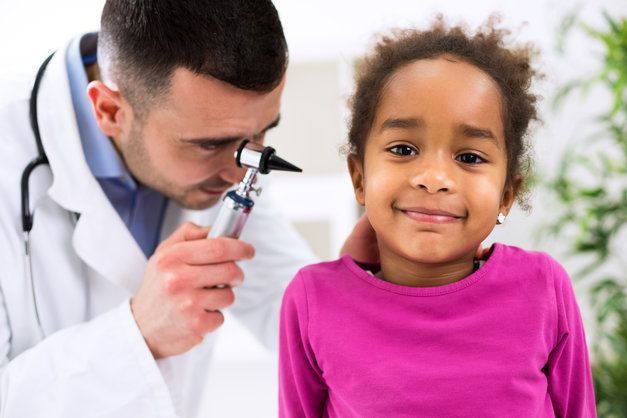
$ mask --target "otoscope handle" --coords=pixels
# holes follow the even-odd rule
[[[230,191],[225,197],[216,221],[212,226],[208,237],[212,238],[221,236],[235,238],[239,238],[246,221],[254,205],[254,201],[248,198],[239,195],[234,191]]]

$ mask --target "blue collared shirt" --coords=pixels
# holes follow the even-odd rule
[[[92,108],[86,93],[88,82],[85,66],[96,61],[95,53],[82,56],[80,46],[82,37],[77,37],[70,45],[66,55],[66,62],[72,99],[83,149],[88,166],[109,200],[148,259],[153,254],[159,242],[161,227],[167,202],[167,198],[156,191],[136,182],[128,171],[110,139],[101,132],[93,115]]]

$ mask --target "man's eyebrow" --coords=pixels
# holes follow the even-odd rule
[[[278,126],[280,122],[281,117],[280,113],[274,121],[273,121],[260,132],[263,133],[264,133],[269,130]]]
[[[412,129],[419,128],[424,126],[424,122],[422,118],[387,118],[382,124],[380,128],[380,132],[387,129]]]
[[[187,144],[207,146],[215,147],[219,147],[230,144],[234,142],[242,141],[245,137],[222,137],[220,138],[216,137],[214,138],[207,137],[203,138],[199,138],[183,139],[181,141]]]
[[[189,144],[216,147],[218,147],[241,141],[248,137],[242,136],[230,136],[228,137],[214,137],[194,138],[190,138],[182,139],[182,141]],[[258,133],[253,136],[259,135],[279,125],[280,119],[280,114],[277,118],[264,128]]]

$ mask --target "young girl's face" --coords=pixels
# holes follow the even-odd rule
[[[464,260],[471,263],[476,249],[494,227],[499,212],[508,213],[515,196],[513,187],[505,187],[507,162],[502,115],[501,96],[496,83],[491,77],[476,67],[450,55],[432,59],[418,60],[400,68],[392,75],[383,90],[365,147],[363,165],[354,157],[349,158],[349,166],[358,202],[363,205],[376,232],[382,262],[441,264]]]

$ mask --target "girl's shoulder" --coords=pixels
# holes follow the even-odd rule
[[[497,266],[496,270],[521,279],[527,281],[545,281],[549,284],[559,288],[563,287],[566,284],[570,284],[570,279],[566,270],[557,260],[547,253],[543,251],[528,250],[515,246],[497,243],[494,246],[493,252],[499,255],[495,261]]]
[[[559,262],[549,254],[543,251],[533,250],[527,250],[517,246],[498,243],[493,244],[494,250],[500,252],[500,261],[519,268],[546,268],[551,269],[557,266],[561,266]]]
[[[367,275],[368,273],[362,269],[363,266],[359,265],[347,255],[345,255],[335,260],[316,263],[301,268],[288,286],[288,291],[291,288],[300,288],[306,294],[334,292],[345,290],[345,288],[353,288],[358,285],[360,275]]]
[[[308,265],[300,269],[296,275],[293,281],[303,281],[309,283],[313,281],[317,282],[334,281],[339,276],[344,276],[348,273],[347,262],[347,256],[344,256],[332,261],[326,261]]]

